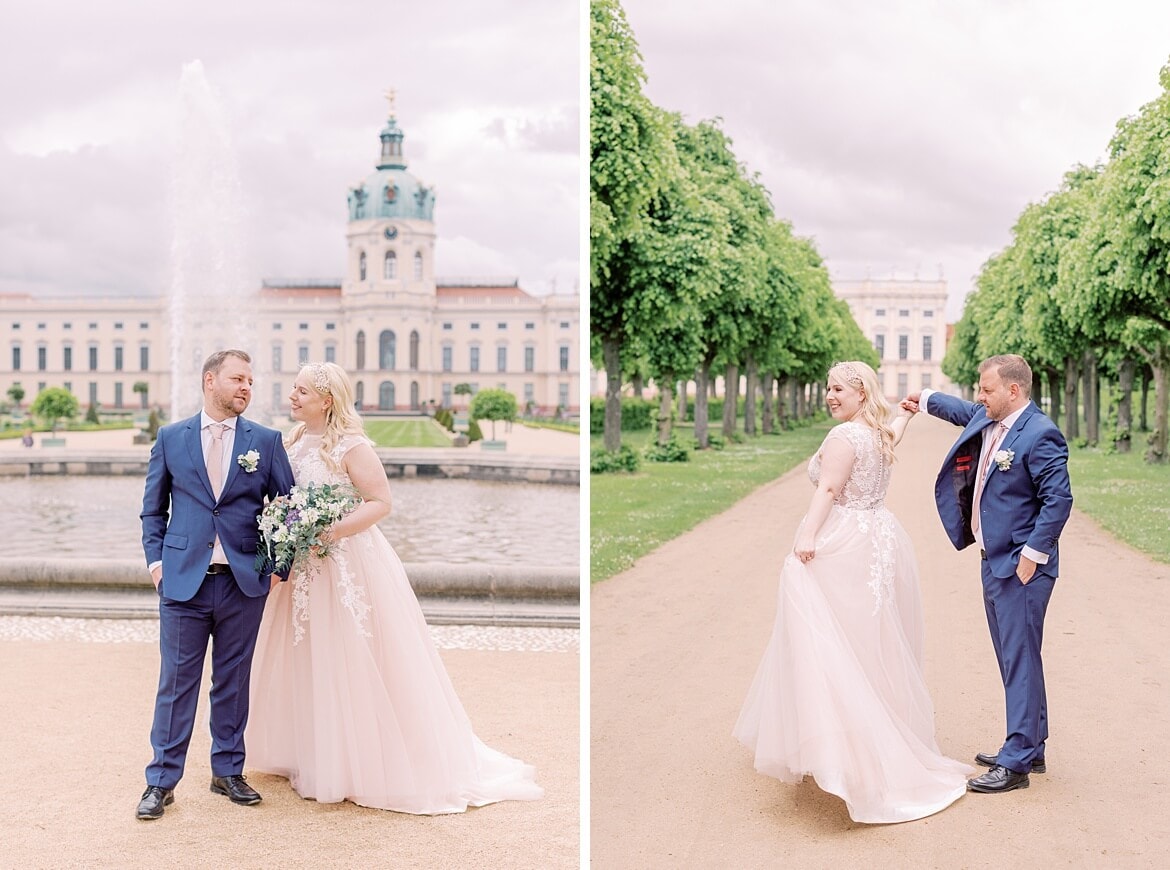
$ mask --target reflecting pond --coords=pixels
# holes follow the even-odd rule
[[[570,486],[441,479],[391,479],[393,511],[380,525],[403,561],[575,567],[579,560],[579,488]],[[134,476],[33,476],[0,478],[0,515],[7,556],[14,557],[142,559],[140,521],[143,480]]]

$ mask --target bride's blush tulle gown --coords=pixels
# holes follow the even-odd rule
[[[935,740],[933,705],[923,676],[923,626],[915,556],[907,533],[883,504],[891,475],[876,430],[855,421],[835,426],[825,439],[845,438],[855,453],[849,480],[817,536],[815,557],[805,564],[790,553],[781,570],[775,627],[733,733],[754,754],[757,771],[794,784],[810,773],[822,789],[843,798],[854,821],[872,823],[903,822],[936,813],[963,795],[971,768],[941,754]],[[814,486],[820,479],[820,450],[808,466]]]
[[[259,634],[251,679],[251,712],[246,734],[248,768],[287,777],[299,795],[322,802],[351,801],[360,805],[417,814],[451,813],[502,800],[533,800],[543,796],[531,766],[488,747],[477,738],[438,655],[401,562],[377,525],[334,543],[329,557],[314,560],[311,576],[299,570],[270,593]],[[331,472],[320,455],[320,436],[305,435],[290,448],[296,483],[351,483],[343,472]],[[346,435],[332,454],[337,461],[364,438]]]

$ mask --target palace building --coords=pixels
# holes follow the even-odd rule
[[[515,280],[445,280],[435,277],[435,193],[407,170],[402,132],[392,111],[380,134],[381,152],[373,172],[348,192],[347,253],[344,277],[338,280],[269,279],[255,295],[255,340],[248,348],[257,377],[253,404],[281,414],[301,363],[335,361],[350,373],[363,411],[419,411],[431,406],[466,407],[468,396],[455,394],[456,385],[504,389],[514,394],[520,408],[543,414],[579,412],[580,294],[529,295]],[[104,410],[168,406],[172,395],[170,301],[167,297],[49,298],[0,293],[0,401],[16,382],[26,391],[25,406],[45,387],[60,386],[74,393],[83,408],[92,403]]]
[[[945,281],[903,280],[890,278],[881,280],[833,281],[833,293],[849,305],[852,316],[864,334],[872,341],[880,360],[877,373],[885,395],[893,400],[925,388],[951,393],[955,389],[942,372],[941,364],[949,336],[946,320],[947,286]]]

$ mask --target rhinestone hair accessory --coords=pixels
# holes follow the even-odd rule
[[[832,365],[829,370],[829,373],[837,372],[843,381],[852,385],[859,387],[863,385],[863,380],[861,372],[852,362],[839,362]]]
[[[310,363],[305,366],[313,378],[313,387],[320,393],[326,395],[330,394],[329,381],[328,375],[324,364],[318,363]]]

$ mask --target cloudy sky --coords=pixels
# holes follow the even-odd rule
[[[166,292],[175,209],[184,208],[170,193],[179,123],[178,92],[183,65],[199,59],[222,108],[238,168],[246,269],[252,277],[340,277],[345,260],[346,190],[373,170],[388,106],[382,94],[393,86],[409,169],[436,189],[437,275],[517,277],[529,292],[572,291],[579,274],[579,19],[578,0],[508,0],[503,5],[467,0],[401,4],[366,0],[208,0],[182,4],[124,0],[44,0],[7,6],[0,34],[0,291],[46,295]]]
[[[1159,94],[1158,72],[1170,59],[1170,3],[1133,0],[756,0],[675,0],[625,0],[624,5],[644,56],[648,97],[664,108],[682,112],[689,122],[720,116],[739,159],[761,175],[779,215],[792,221],[798,234],[814,238],[835,279],[938,277],[941,269],[950,289],[949,317],[956,318],[983,262],[1010,241],[1010,229],[1024,207],[1060,186],[1063,173],[1077,163],[1103,162],[1116,122]]]

